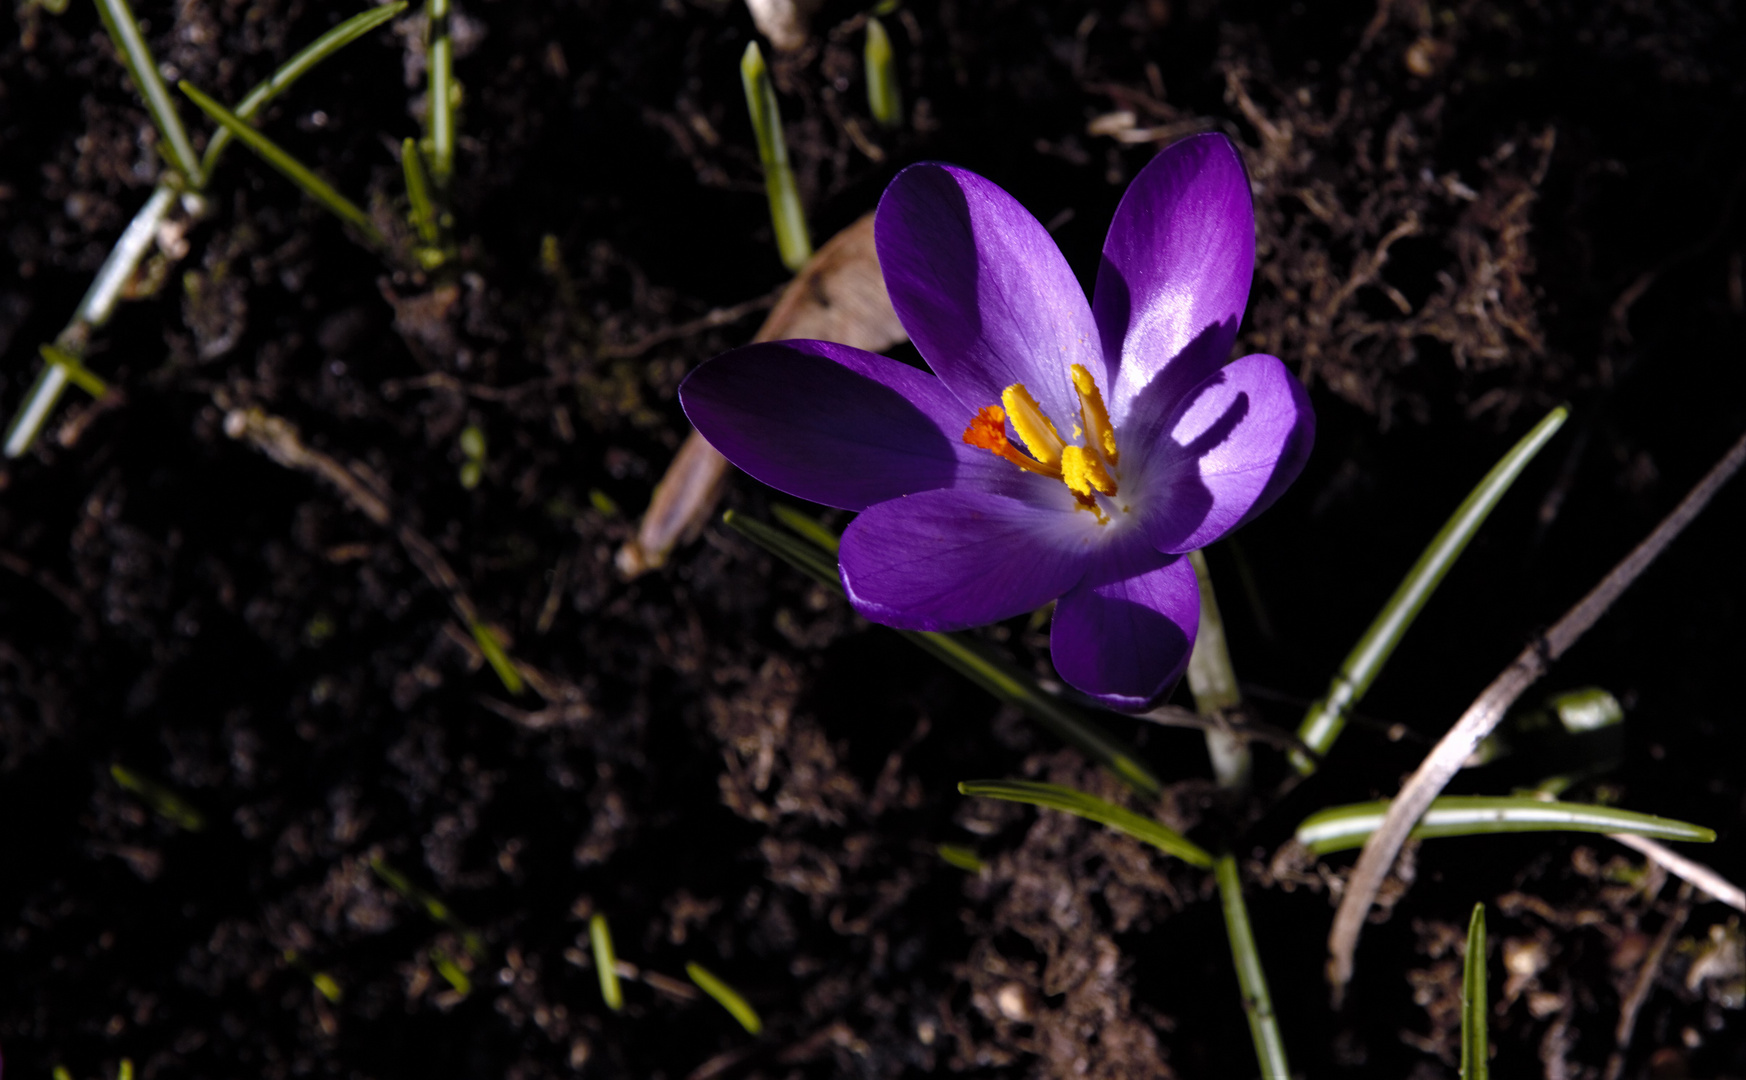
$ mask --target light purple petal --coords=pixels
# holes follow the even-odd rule
[[[1255,247],[1252,197],[1242,159],[1229,138],[1217,133],[1194,136],[1168,146],[1140,171],[1121,200],[1106,239],[1094,293],[1093,307],[1107,364],[1105,387],[1115,386],[1110,408],[1119,426],[1137,392],[1162,378],[1170,401],[1202,381],[1228,359],[1250,293]]]
[[[1111,551],[1086,580],[1063,596],[1056,607],[1051,633],[1051,655],[1057,671],[1069,684],[1117,709],[1136,711],[1149,707],[1165,694],[1186,669],[1197,631],[1199,614],[1198,586],[1190,561],[1184,556],[1164,555],[1136,545],[1123,545],[1123,551]]]
[[[875,226],[878,257],[893,307],[920,352],[948,388],[973,409],[999,403],[1002,390],[1012,383],[1024,383],[1065,437],[1079,411],[1068,373],[1070,363],[1085,363],[1094,373],[1102,370],[1097,332],[1084,293],[1051,237],[1028,211],[998,186],[968,171],[926,162],[905,169],[889,184],[879,204]]]
[[[1018,470],[987,452],[964,445],[961,437],[971,413],[932,376],[898,361],[839,344],[817,341],[758,343],[731,351],[702,364],[681,385],[679,395],[688,418],[711,444],[737,466],[768,485],[813,502],[855,510],[908,493],[980,479],[981,487],[1011,482]]]
[[[1148,419],[1155,405],[1151,389],[1136,403],[1132,422],[1150,445],[1135,481],[1144,533],[1160,551],[1182,553],[1206,546],[1268,507],[1299,474],[1313,445],[1315,420],[1305,389],[1277,358],[1253,353],[1218,370],[1155,420]]]
[[[840,555],[841,577],[850,601],[863,616],[880,623],[906,629],[943,630],[968,628],[1028,612],[1057,597],[1081,579],[1099,551],[1091,516],[1062,506],[1044,507],[995,494],[958,489],[923,492],[872,506],[852,522],[844,533]]]

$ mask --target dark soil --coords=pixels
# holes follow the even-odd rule
[[[1123,796],[1079,756],[728,529],[710,527],[660,571],[626,583],[612,561],[686,429],[673,389],[694,363],[751,337],[760,311],[699,331],[693,321],[782,284],[737,73],[752,21],[730,0],[464,4],[457,71],[465,87],[454,202],[460,271],[426,277],[378,258],[252,156],[232,150],[177,263],[161,256],[95,344],[89,364],[118,390],[98,403],[71,393],[35,451],[0,471],[0,1037],[10,1075],[135,1076],[1248,1076],[1257,1069],[1208,877],[1077,819],[959,797],[957,780],[1023,774]],[[862,215],[901,164],[936,157],[991,176],[1047,222],[1085,281],[1124,183],[1158,148],[1134,129],[1226,129],[1244,146],[1256,188],[1261,250],[1244,346],[1281,355],[1311,386],[1321,430],[1309,469],[1277,508],[1209,556],[1255,716],[1290,729],[1429,537],[1482,472],[1553,403],[1572,402],[1573,420],[1505,501],[1418,623],[1323,772],[1279,802],[1219,805],[1199,735],[1105,717],[1171,784],[1160,812],[1208,844],[1237,843],[1293,1066],[1304,1076],[1453,1077],[1461,929],[1475,900],[1491,906],[1498,1076],[1746,1077],[1738,921],[1600,837],[1433,841],[1417,850],[1411,885],[1366,934],[1347,1007],[1331,1012],[1322,975],[1329,891],[1351,858],[1291,874],[1272,856],[1313,809],[1389,793],[1476,692],[1646,533],[1746,426],[1745,26],[1724,0],[1456,0],[1449,4],[1124,2],[914,5],[890,14],[909,122],[886,134],[868,119],[860,66],[863,10],[831,0],[803,51],[773,61],[803,195],[818,239]],[[0,414],[14,413],[51,341],[158,174],[155,135],[89,4],[58,15],[19,0],[0,47]],[[1572,793],[1713,826],[1720,841],[1691,855],[1746,879],[1745,489],[1734,487],[1533,694],[1600,684],[1629,709],[1619,765]],[[419,133],[421,25],[411,16],[308,76],[265,120],[269,133],[395,227],[399,139]],[[323,0],[140,0],[149,42],[172,73],[230,101],[352,9]],[[225,433],[252,409],[287,422],[381,512]],[[602,1006],[587,939],[596,912],[639,971],[620,1015]],[[469,603],[541,677],[519,697],[505,691],[455,611]],[[688,987],[688,961],[722,975],[763,1014],[758,1039]],[[204,819],[198,831],[111,774],[113,764],[173,792]],[[992,635],[1046,673],[1043,631],[1021,621]],[[461,486],[461,430],[486,434],[483,482]],[[937,843],[975,847],[988,869],[972,876],[938,858]],[[771,493],[739,477],[727,504],[763,517]],[[1621,1039],[1621,1005],[1651,959],[1649,996]],[[1275,752],[1258,749],[1263,793],[1286,775]],[[1517,779],[1475,772],[1461,790],[1503,792]]]

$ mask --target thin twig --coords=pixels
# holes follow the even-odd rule
[[[319,477],[337,489],[346,502],[373,522],[393,533],[408,557],[430,583],[443,593],[460,621],[475,638],[484,623],[464,584],[435,545],[394,513],[392,494],[361,465],[347,464],[304,443],[295,425],[258,407],[236,408],[222,395],[215,396],[215,403],[226,410],[224,430],[230,437],[250,443],[280,465]],[[538,713],[504,714],[535,727],[560,722],[577,722],[591,715],[579,687],[521,661],[510,660],[516,674],[552,707]],[[467,634],[458,634],[459,640],[467,641]]]
[[[1746,463],[1746,439],[1743,435],[1656,529],[1551,628],[1544,637],[1532,643],[1488,686],[1430,752],[1395,799],[1381,827],[1368,840],[1350,878],[1330,933],[1327,973],[1337,1005],[1352,975],[1354,954],[1361,930],[1383,881],[1415,823],[1485,737],[1499,724],[1509,706],[1584,634],[1705,507],[1718,490]]]
[[[1695,886],[1708,896],[1746,913],[1746,890],[1732,883],[1710,867],[1682,855],[1651,839],[1627,834],[1609,834],[1610,838],[1641,853],[1674,875]]]
[[[596,352],[597,357],[603,359],[635,358],[657,345],[737,322],[748,315],[774,306],[786,288],[786,284],[769,293],[735,305],[713,309],[697,319],[654,331],[630,343],[602,345]]]
[[[1603,1080],[1619,1080],[1624,1070],[1626,1054],[1631,1044],[1637,1017],[1646,1001],[1674,937],[1684,925],[1691,911],[1692,886],[1688,883],[1681,886],[1674,910],[1667,918],[1639,968],[1630,990],[1621,1002],[1619,1019],[1615,1033],[1615,1049],[1609,1057]]]

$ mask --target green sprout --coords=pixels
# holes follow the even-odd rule
[[[1485,906],[1478,902],[1472,912],[1465,951],[1462,999],[1462,1023],[1460,1080],[1488,1080],[1489,1043],[1487,1029],[1487,979]]]
[[[689,962],[686,966],[687,973],[693,982],[734,1017],[747,1032],[755,1036],[761,1033],[762,1023],[758,1014],[742,995],[699,964]]]
[[[757,43],[748,43],[741,62],[742,81],[763,169],[771,217],[781,259],[790,271],[798,272],[811,256],[812,247],[788,155],[780,114],[766,64]]]
[[[589,927],[592,950],[603,1000],[612,1011],[617,1012],[623,1009],[623,995],[617,972],[617,964],[609,927],[604,915],[597,913],[590,917]]]
[[[468,628],[485,659],[510,694],[518,696],[523,693],[525,682],[515,664],[509,656],[497,631],[481,622],[473,621]]]
[[[109,770],[111,776],[119,786],[136,795],[158,816],[189,832],[199,832],[205,828],[205,820],[202,814],[178,794],[165,785],[116,763],[112,763]]]
[[[936,852],[943,861],[952,866],[969,873],[980,874],[985,870],[986,864],[972,848],[961,845],[942,843],[936,846]]]
[[[461,431],[458,442],[464,458],[460,471],[459,478],[462,487],[468,490],[476,488],[481,481],[486,460],[487,445],[484,431],[476,424],[470,424]]]
[[[867,22],[864,50],[864,65],[870,113],[878,124],[888,128],[898,127],[902,121],[901,95],[896,76],[891,40],[883,24],[876,16],[869,15]]]

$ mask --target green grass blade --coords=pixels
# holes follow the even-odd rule
[[[1110,771],[1142,797],[1155,798],[1163,791],[1162,782],[1145,764],[1076,709],[1066,705],[1037,686],[1035,680],[1008,661],[995,655],[986,645],[967,635],[905,630],[899,633],[960,672],[998,699],[1012,703],[1061,739]]]
[[[840,538],[823,524],[795,508],[782,503],[772,503],[770,507],[771,515],[787,528],[811,542],[822,550],[834,557],[840,552]]]
[[[497,633],[483,623],[474,622],[469,628],[484,657],[509,693],[518,696],[524,691],[525,683],[514,663],[508,655]]]
[[[155,814],[189,832],[199,832],[205,828],[205,820],[198,810],[167,786],[126,768],[117,762],[110,766],[110,774],[119,786],[140,797]]]
[[[1416,839],[1506,833],[1567,831],[1630,834],[1664,840],[1713,843],[1716,833],[1702,826],[1607,806],[1541,800],[1533,797],[1445,796],[1436,799],[1410,835]],[[1391,804],[1387,799],[1326,809],[1306,818],[1297,828],[1296,840],[1318,855],[1361,847],[1370,834],[1380,826]]]
[[[385,247],[385,242],[364,211],[267,137],[213,99],[184,80],[178,84],[183,93],[212,119],[321,205],[352,226],[377,247]]]
[[[409,137],[403,140],[401,151],[404,178],[411,210],[411,218],[420,241],[428,247],[436,247],[440,242],[440,235],[437,224],[437,212],[431,196],[420,154],[415,140]]]
[[[1057,736],[1109,770],[1138,793],[1151,799],[1162,791],[1162,781],[1134,755],[1104,733],[1086,716],[1043,691],[1031,677],[972,637],[960,634],[899,630],[902,635],[960,672],[1000,700],[1014,704]],[[832,589],[842,592],[835,559],[811,544],[760,521],[730,511],[723,515],[724,523]]]
[[[204,186],[205,177],[188,135],[163,82],[157,65],[126,0],[96,0],[96,5],[104,25],[145,104],[162,138],[169,163],[196,191]]]
[[[39,352],[43,360],[48,364],[62,366],[65,370],[66,379],[84,390],[93,397],[99,397],[107,391],[107,385],[101,378],[84,366],[79,357],[55,346],[46,344],[39,347]]]
[[[431,171],[438,187],[446,190],[452,173],[455,145],[455,129],[454,101],[456,90],[452,72],[453,54],[450,26],[450,0],[427,0],[426,11],[430,37],[427,50],[427,131],[430,144]]]
[[[1298,730],[1299,739],[1318,754],[1325,755],[1339,735],[1351,710],[1357,705],[1423,607],[1485,520],[1526,466],[1561,427],[1569,415],[1566,406],[1554,408],[1495,465],[1463,501],[1426,548],[1336,674],[1325,697],[1311,706]],[[1315,771],[1315,762],[1301,752],[1291,754],[1293,766],[1305,776]]]
[[[936,846],[936,851],[941,860],[954,867],[972,874],[981,874],[987,866],[972,848],[961,845],[941,843]]]
[[[444,901],[416,885],[403,873],[378,857],[373,857],[369,864],[373,873],[393,890],[414,906],[422,908],[431,919],[451,929],[459,935],[466,950],[477,959],[483,959],[485,955],[484,943],[479,934],[458,918]]]
[[[763,168],[771,217],[781,259],[790,271],[798,272],[812,254],[812,247],[788,155],[780,114],[766,65],[756,41],[748,44],[741,61],[742,82]]]
[[[688,963],[686,967],[687,973],[693,982],[734,1017],[747,1032],[755,1036],[761,1033],[762,1025],[760,1017],[750,1004],[733,988],[697,963]]]
[[[1244,1005],[1263,1080],[1290,1080],[1291,1076],[1282,1039],[1242,893],[1241,879],[1234,857],[1227,854],[1219,857],[1214,864],[1215,875],[1221,896],[1222,907]]]
[[[242,120],[252,120],[264,107],[317,65],[351,43],[401,14],[408,5],[404,0],[374,8],[349,18],[323,34],[284,63],[266,80],[258,84],[245,95],[232,112]],[[210,140],[201,161],[203,173],[209,177],[234,137],[229,129],[220,127]]]
[[[1066,812],[1114,828],[1195,866],[1212,867],[1214,860],[1209,853],[1179,833],[1160,823],[1074,788],[1043,782],[1017,779],[963,781],[957,786],[963,795],[1013,801]]]
[[[882,22],[876,17],[868,16],[863,58],[870,113],[878,124],[890,128],[896,127],[902,123],[901,96],[896,76],[893,52],[890,38]]]
[[[1485,906],[1479,902],[1474,908],[1470,921],[1465,954],[1462,1003],[1461,1080],[1487,1080],[1489,1049],[1487,1026],[1487,982]]]
[[[591,945],[601,991],[604,1002],[614,1012],[623,1011],[623,995],[616,967],[616,959],[609,927],[604,915],[597,913],[591,916],[589,925]]]

